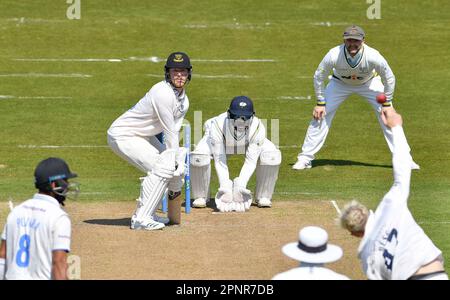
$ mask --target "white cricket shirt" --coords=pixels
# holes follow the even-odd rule
[[[70,251],[71,231],[71,223],[69,217],[66,212],[61,209],[58,201],[52,197],[42,194],[35,194],[33,198],[24,202],[13,209],[9,215],[1,238],[6,241],[7,248],[6,259],[6,271],[5,278],[11,280],[24,279],[51,279],[52,261],[52,251],[57,250]]]
[[[184,89],[181,94],[169,83],[165,81],[161,81],[153,86],[140,101],[117,119],[113,123],[108,131],[108,135],[116,139],[137,136],[146,138],[164,132],[167,149],[178,149],[179,145],[179,134],[184,117],[189,107],[189,101]]]
[[[226,186],[225,183],[229,181],[229,173],[227,165],[227,155],[236,154],[245,154],[245,161],[239,176],[241,183],[246,186],[250,178],[255,170],[258,159],[261,153],[263,144],[266,137],[265,127],[259,118],[254,116],[248,132],[244,137],[236,136],[229,124],[230,121],[227,117],[227,113],[223,113],[205,122],[205,133],[208,137],[208,141],[211,146],[216,169],[221,186]]]
[[[397,126],[392,129],[394,146],[393,157],[394,183],[390,190],[384,197],[374,213],[371,213],[365,228],[365,233],[358,250],[364,272],[369,279],[400,280],[404,280],[410,277],[421,267],[429,263],[441,255],[441,251],[438,249],[415,221],[407,206],[407,202],[409,194],[412,161],[405,135],[401,126]]]
[[[319,101],[326,101],[324,94],[326,85],[325,82],[331,72],[339,80],[346,84],[353,85],[360,85],[364,84],[370,80],[375,76],[379,75],[385,88],[384,92],[388,101],[392,101],[395,87],[395,77],[387,62],[379,52],[365,44],[361,47],[362,54],[358,63],[353,68],[348,62],[346,56],[345,45],[343,44],[331,49],[325,56],[319,65],[314,76],[314,84],[316,96]]]

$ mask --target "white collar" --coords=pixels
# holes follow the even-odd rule
[[[178,101],[182,101],[184,99],[185,93],[185,89],[183,88],[181,92],[176,89],[170,82],[166,81],[165,81],[172,89],[173,90],[176,97]]]
[[[345,46],[345,43],[344,46],[344,50],[346,54],[346,58],[351,62],[353,63],[358,62],[362,55],[364,46],[363,44],[362,46],[356,54],[356,55],[352,57]]]
[[[60,203],[54,198],[48,195],[39,193],[36,193],[33,197],[33,199],[39,200],[43,200],[49,202],[54,205],[58,205],[56,206],[60,207]]]

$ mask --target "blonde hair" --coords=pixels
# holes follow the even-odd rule
[[[355,233],[364,232],[366,223],[369,216],[369,210],[363,205],[357,201],[353,200],[345,206],[340,215],[340,224],[343,228]]]

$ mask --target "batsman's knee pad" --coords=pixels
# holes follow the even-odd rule
[[[184,180],[183,176],[174,176],[169,182],[168,187],[169,191],[180,192],[184,184]]]
[[[209,190],[211,170],[211,165],[210,163],[211,159],[211,155],[206,153],[201,153],[191,152],[190,162],[191,166],[190,173],[192,196],[194,199],[201,198],[209,199]]]
[[[276,150],[266,151],[262,152],[260,156],[256,171],[256,186],[255,197],[257,200],[263,198],[271,199],[273,194],[276,182],[278,178],[279,165],[281,164],[281,160],[282,158],[280,150],[274,149]]]

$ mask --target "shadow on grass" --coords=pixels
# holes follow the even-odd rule
[[[360,166],[373,167],[386,168],[390,168],[391,170],[392,166],[391,165],[375,164],[361,162],[348,160],[334,160],[320,159],[316,159],[318,160],[313,160],[312,164],[312,168],[316,167],[325,166],[331,166],[329,165],[336,166]],[[293,164],[295,163],[290,163],[291,166],[295,165]]]

